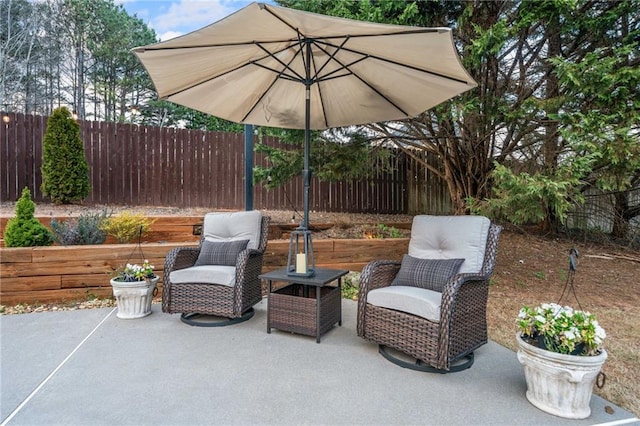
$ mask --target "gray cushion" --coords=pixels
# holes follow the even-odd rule
[[[414,257],[424,259],[454,259],[461,258],[466,259],[458,272],[462,273],[479,273],[482,269],[489,230],[491,223],[488,218],[480,216],[442,216],[416,215],[413,221],[408,254]]]
[[[440,318],[441,304],[442,293],[420,288],[401,286],[394,286],[390,287],[384,287],[372,290],[367,295],[367,302],[373,305],[416,315],[434,322],[439,322]]]
[[[249,239],[248,248],[255,249],[259,247],[261,236],[261,223],[262,217],[260,211],[254,210],[252,211],[213,213],[209,213],[205,215],[203,225],[203,234],[206,240],[215,241],[231,241]]]
[[[249,240],[241,240],[221,242],[215,241],[210,241],[204,240],[199,255],[195,263],[195,266],[209,265],[218,265],[235,266],[238,255],[240,252],[246,249]]]
[[[231,266],[217,265],[206,265],[202,266],[196,266],[173,271],[170,274],[170,279],[173,284],[198,283],[221,285],[232,287],[235,285],[235,276],[236,268]]]
[[[465,259],[419,259],[408,255],[404,255],[399,272],[391,283],[394,286],[404,286],[417,287],[431,290],[441,292],[449,279],[457,273]]]

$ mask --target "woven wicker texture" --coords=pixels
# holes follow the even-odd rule
[[[401,262],[389,261],[373,261],[364,267],[361,277],[358,305],[357,328],[358,335],[368,340],[400,351],[440,370],[449,370],[452,363],[466,356],[487,342],[486,310],[489,280],[495,265],[499,237],[502,227],[492,224],[489,230],[483,266],[480,274],[461,273],[453,276],[443,288],[440,320],[435,322],[407,313],[375,306],[367,303],[367,293],[374,289],[389,286],[400,269]]]
[[[303,285],[293,284],[272,292],[269,296],[270,319],[269,326],[284,331],[313,336],[317,335],[316,317],[317,313],[316,298],[316,288],[310,289],[308,297],[303,297]],[[322,335],[341,320],[341,293],[339,287],[327,286],[321,288],[320,319],[319,330]]]
[[[205,237],[202,237],[198,248],[175,248],[168,253],[165,259],[163,282],[162,307],[163,312],[172,313],[194,313],[219,316],[229,318],[238,318],[262,299],[261,280],[257,277],[261,274],[263,262],[263,255],[267,245],[268,229],[270,218],[264,215],[261,220],[260,243],[257,249],[246,249],[240,252],[237,259],[235,283],[233,287],[203,283],[187,283],[173,284],[170,279],[171,271],[187,268],[193,266],[197,259]]]

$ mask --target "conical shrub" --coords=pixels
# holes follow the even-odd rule
[[[5,247],[20,247],[47,246],[53,244],[53,236],[50,230],[39,222],[34,216],[35,205],[31,199],[31,194],[29,188],[24,188],[21,196],[16,205],[16,216],[8,221],[4,234]]]
[[[83,144],[80,134],[80,127],[66,107],[61,107],[54,110],[48,121],[43,143],[42,184],[41,188],[44,195],[48,196],[55,204],[67,204],[81,201],[88,196],[90,188],[88,165],[85,157]]]

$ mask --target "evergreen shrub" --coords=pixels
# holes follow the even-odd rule
[[[80,134],[80,127],[66,107],[60,107],[53,111],[49,119],[43,141],[42,184],[41,188],[44,195],[48,196],[55,204],[67,204],[81,201],[88,196],[90,187],[88,163],[85,158],[83,143]]]
[[[35,209],[35,204],[31,199],[31,193],[28,188],[24,188],[21,196],[16,205],[16,216],[8,221],[4,234],[5,247],[21,247],[48,246],[52,244],[54,240],[51,231],[37,220],[34,215]]]

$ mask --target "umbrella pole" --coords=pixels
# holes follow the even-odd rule
[[[304,225],[303,223],[304,229],[308,230],[309,226],[309,196],[311,175],[311,171],[309,166],[310,148],[310,120],[311,108],[310,104],[311,90],[312,79],[311,81],[311,42],[309,39],[305,39],[305,54],[306,58],[305,63],[305,121],[304,148],[304,167],[303,171],[304,191]]]
[[[305,100],[305,122],[304,145],[304,165],[302,174],[303,180],[303,203],[304,217],[300,227],[291,232],[287,265],[287,275],[305,277],[310,277],[315,275],[315,264],[311,232],[309,229],[309,199],[311,172],[309,164],[310,150],[310,109],[311,83],[310,68],[311,50],[309,42],[307,40],[306,63]]]
[[[309,226],[309,199],[311,172],[309,165],[310,147],[310,88],[307,84],[306,90],[305,111],[305,122],[304,145],[304,165],[303,172],[304,194],[303,202],[304,218],[303,227],[308,230]]]

